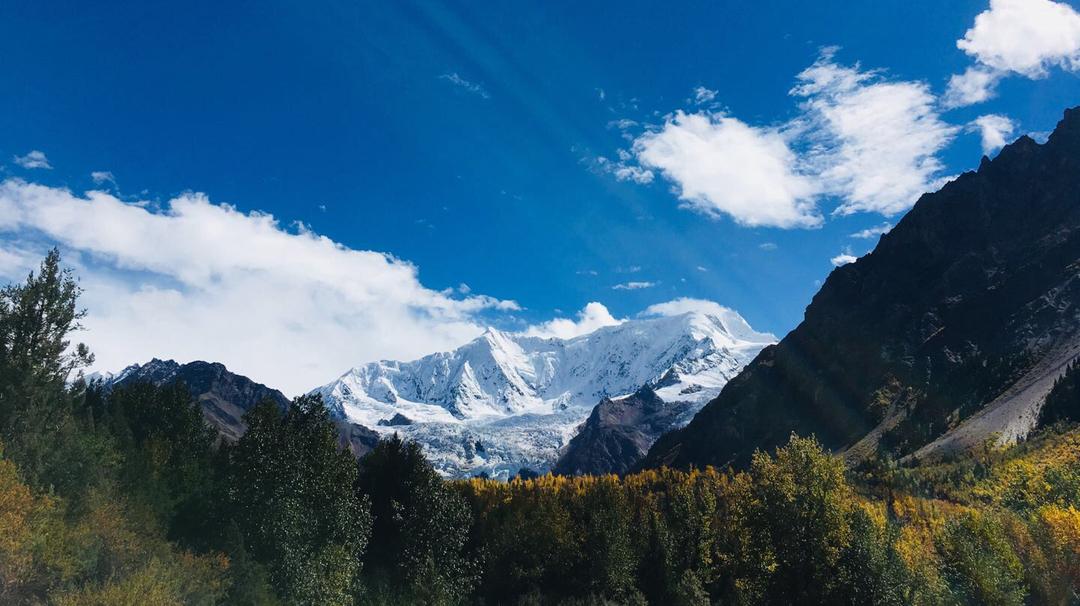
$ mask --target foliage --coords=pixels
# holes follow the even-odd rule
[[[460,602],[472,588],[476,562],[464,553],[470,522],[469,510],[461,496],[450,489],[426,460],[416,443],[402,441],[395,435],[381,442],[361,460],[358,484],[360,499],[370,498],[374,522],[371,534],[371,546],[365,558],[369,581],[382,601],[438,604]]]
[[[129,385],[110,391],[82,382],[77,372],[91,357],[69,339],[78,326],[77,285],[53,251],[25,283],[0,290],[0,603],[83,605],[170,604],[791,604],[1067,604],[1080,602],[1080,432],[1067,415],[1025,443],[1005,448],[989,445],[970,456],[908,466],[883,456],[852,470],[813,439],[795,436],[773,452],[756,452],[747,471],[657,469],[620,477],[519,477],[507,483],[480,478],[446,482],[427,463],[418,445],[394,438],[383,441],[359,462],[341,448],[334,423],[318,397],[299,397],[284,409],[269,401],[247,411],[247,432],[233,445],[216,436],[183,385]],[[1063,398],[1077,374],[1072,368],[1054,391]]]
[[[370,522],[366,498],[356,498],[357,464],[348,452],[338,448],[336,429],[319,397],[298,397],[283,414],[273,402],[265,401],[244,415],[248,430],[235,446],[229,449],[225,490],[226,518],[236,524],[242,534],[243,545],[252,560],[266,566],[278,594],[291,604],[350,604],[356,592],[361,557],[367,544]]]
[[[1063,421],[1080,421],[1080,362],[1074,360],[1069,365],[1063,375],[1056,380],[1040,411],[1040,424],[1047,425]]]

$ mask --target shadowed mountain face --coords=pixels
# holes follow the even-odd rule
[[[891,232],[883,236],[874,251],[858,261],[834,270],[806,310],[804,321],[778,344],[764,349],[686,428],[664,435],[650,450],[645,466],[745,465],[756,448],[769,449],[787,440],[790,433],[815,434],[825,445],[858,458],[881,448],[898,455],[928,456],[974,445],[997,432],[1007,440],[1022,437],[1036,424],[1042,400],[1080,346],[1080,135],[1080,109],[1069,110],[1046,144],[1040,145],[1026,136],[1003,149],[995,160],[984,159],[977,172],[965,173],[936,193],[925,195]]]
[[[677,425],[680,417],[693,411],[691,403],[664,403],[651,388],[646,387],[631,395],[614,400],[606,398],[596,406],[575,437],[571,439],[552,471],[560,475],[593,475],[610,473],[623,474],[629,471],[644,457],[649,447],[665,430]]]
[[[181,365],[174,361],[154,359],[143,365],[134,365],[113,376],[103,378],[104,385],[109,388],[132,383],[149,382],[159,386],[183,381],[195,400],[199,402],[205,419],[226,441],[233,442],[240,438],[247,428],[241,417],[250,409],[265,400],[271,400],[283,410],[289,406],[290,400],[281,392],[229,371],[222,364],[197,361]],[[378,435],[363,426],[342,421],[335,421],[339,432],[339,444],[357,456],[362,456],[371,450],[378,441]]]

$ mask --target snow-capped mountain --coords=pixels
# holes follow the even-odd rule
[[[550,469],[562,448],[600,400],[628,395],[649,384],[665,402],[691,402],[693,406],[678,420],[685,425],[697,410],[719,393],[721,387],[776,337],[754,331],[738,313],[725,309],[713,313],[691,312],[675,315],[631,320],[571,339],[531,337],[493,330],[453,351],[433,354],[412,362],[378,361],[353,369],[318,390],[335,414],[384,433],[396,432],[421,443],[437,469],[450,476],[467,476],[482,472],[505,478],[523,467],[538,471]]]

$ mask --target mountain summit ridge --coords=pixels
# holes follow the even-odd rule
[[[632,394],[650,385],[665,402],[687,402],[689,413],[676,415],[683,423],[775,336],[755,331],[737,312],[716,306],[716,311],[690,311],[632,319],[569,339],[533,336],[488,329],[481,336],[452,351],[435,353],[410,362],[380,361],[353,368],[338,379],[313,391],[321,394],[335,415],[386,433],[396,432],[421,443],[439,470],[452,476],[483,472],[504,476],[514,475],[520,466],[544,472],[554,464],[558,454],[600,401]]]
[[[695,388],[712,389],[716,378],[704,375],[710,371],[729,372],[740,361],[746,360],[776,337],[754,331],[736,314],[737,322],[707,313],[692,311],[673,315],[631,320],[568,339],[522,335],[489,328],[481,336],[454,350],[432,354],[410,362],[382,360],[351,369],[335,381],[317,389],[337,414],[358,418],[367,415],[408,411],[391,410],[415,404],[444,410],[414,408],[414,415],[448,422],[502,417],[528,413],[545,414],[569,407],[594,405],[599,399],[632,393],[643,385],[661,382],[673,369],[679,378],[667,377],[667,383],[690,389],[681,400],[702,400]],[[381,419],[363,418],[374,423]]]
[[[182,383],[186,386],[192,398],[199,406],[206,422],[227,442],[236,442],[247,430],[244,414],[263,401],[270,401],[283,411],[290,406],[290,401],[282,392],[230,371],[222,363],[197,360],[182,364],[172,360],[154,358],[144,364],[133,364],[116,373],[94,373],[86,377],[89,382],[98,384],[107,391],[138,383],[148,383],[158,386]],[[340,419],[335,419],[339,446],[358,456],[365,454],[378,442],[379,436],[368,428]]]

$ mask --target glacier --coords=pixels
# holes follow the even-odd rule
[[[649,384],[664,401],[692,403],[673,428],[686,423],[764,347],[777,341],[773,335],[755,331],[736,311],[720,308],[711,312],[691,311],[679,314],[632,319],[569,339],[545,338],[489,329],[483,335],[453,351],[436,353],[408,362],[382,360],[353,368],[337,379],[312,391],[321,395],[334,416],[369,427],[386,436],[394,433],[420,444],[438,472],[449,477],[488,476],[507,480],[522,469],[546,473],[600,399],[624,397]]]

